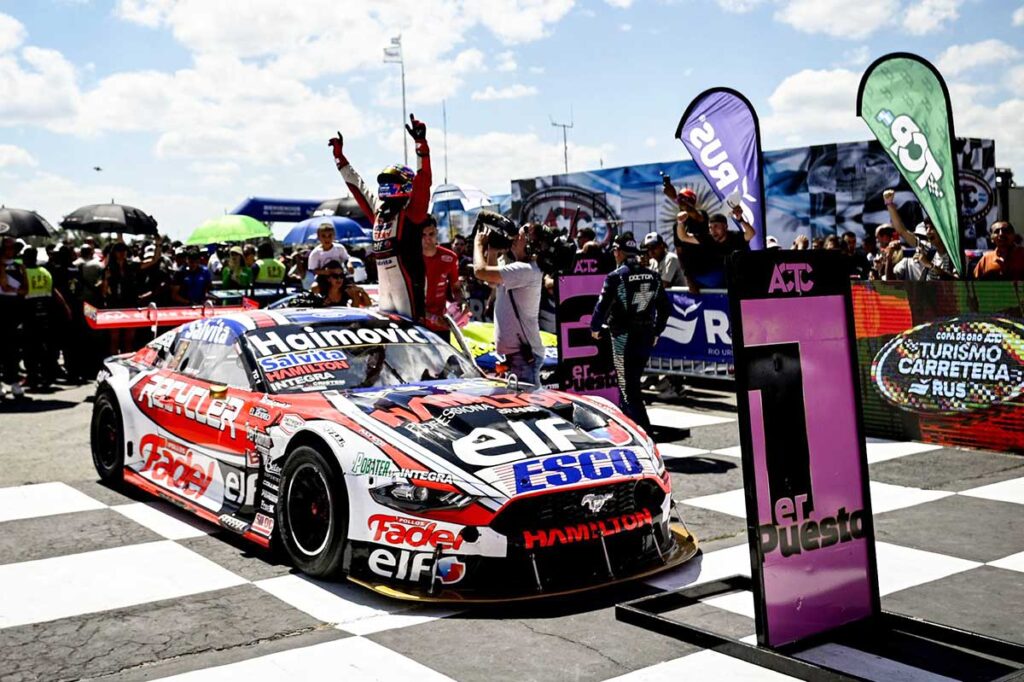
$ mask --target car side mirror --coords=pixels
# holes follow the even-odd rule
[[[227,396],[228,387],[226,385],[212,384],[210,387],[209,394],[212,400],[224,400]]]

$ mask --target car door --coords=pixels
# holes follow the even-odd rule
[[[215,319],[192,322],[181,329],[160,369],[134,384],[131,394],[137,408],[146,418],[146,427],[136,432],[138,457],[129,460],[129,466],[144,479],[184,502],[196,504],[218,514],[232,514],[244,506],[252,507],[259,462],[252,455],[253,446],[246,426],[255,396],[251,390],[251,377],[236,334],[223,334],[224,325]]]

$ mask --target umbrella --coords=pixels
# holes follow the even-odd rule
[[[130,206],[111,203],[84,206],[77,209],[65,217],[60,223],[63,228],[69,230],[78,230],[95,233],[110,232],[157,235],[157,222],[153,217],[141,210]]]
[[[57,233],[49,222],[34,211],[19,209],[0,207],[0,236],[8,236],[16,238],[35,236],[52,237]]]
[[[301,222],[292,227],[283,239],[283,243],[287,245],[300,244],[306,242],[315,242],[317,238],[317,230],[323,223],[329,223],[333,225],[336,237],[335,241],[345,245],[355,242],[364,242],[372,240],[358,223],[350,219],[336,216],[324,216],[311,218]]]
[[[334,216],[338,216],[348,218],[364,226],[369,226],[368,220],[353,197],[344,197],[340,198],[327,200],[321,203],[313,213],[311,217]]]
[[[201,245],[225,242],[233,242],[259,239],[271,237],[271,230],[266,224],[247,216],[229,214],[208,220],[194,230],[185,243],[189,245]]]

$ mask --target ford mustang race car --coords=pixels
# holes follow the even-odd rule
[[[435,334],[400,317],[362,308],[251,310],[192,322],[161,336],[136,353],[108,358],[100,375],[91,426],[92,459],[103,482],[137,486],[264,547],[278,546],[298,569],[317,577],[341,576],[393,597],[446,601],[488,601],[552,595],[639,577],[685,562],[697,552],[696,540],[673,515],[669,476],[651,438],[606,401],[484,378],[471,360]]]

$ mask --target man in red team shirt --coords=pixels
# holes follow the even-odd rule
[[[462,300],[459,278],[459,258],[455,252],[438,244],[436,220],[429,216],[422,229],[422,245],[426,279],[425,292],[425,322],[429,329],[443,332],[449,329],[443,318],[448,301]]]

